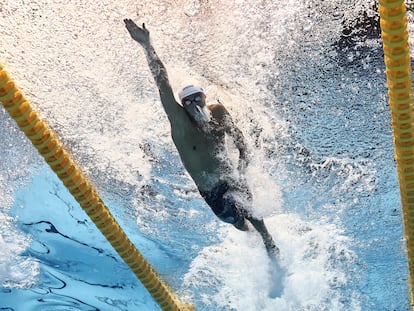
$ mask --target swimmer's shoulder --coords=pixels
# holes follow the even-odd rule
[[[208,107],[211,112],[213,116],[213,117],[221,119],[222,118],[226,115],[228,115],[228,111],[227,110],[223,104],[219,102],[214,102],[216,103],[209,104]]]

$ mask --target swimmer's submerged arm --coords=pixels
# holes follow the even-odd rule
[[[244,169],[248,164],[249,163],[247,146],[245,142],[245,139],[242,132],[241,131],[235,124],[231,116],[225,108],[226,107],[222,106],[224,119],[224,125],[225,131],[233,140],[240,153],[239,158],[239,169]]]
[[[131,19],[124,19],[125,25],[132,38],[139,43],[144,49],[150,70],[158,88],[161,100],[161,101],[169,119],[172,120],[172,117],[176,115],[178,111],[182,110],[175,99],[174,94],[169,82],[167,71],[157,54],[151,43],[150,34],[143,23],[142,28],[137,26]]]
[[[240,129],[233,123],[233,126],[229,128],[228,132],[229,134],[233,139],[237,148],[238,148],[240,155],[240,160],[244,161],[243,165],[246,166],[248,165],[248,155],[247,148],[244,137]]]

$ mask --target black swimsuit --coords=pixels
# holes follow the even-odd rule
[[[200,191],[200,193],[205,200],[218,218],[227,223],[234,224],[232,225],[242,222],[244,217],[246,216],[244,211],[238,207],[236,201],[232,196],[228,194],[224,197],[224,195],[230,188],[227,182],[223,181],[216,186],[210,191]]]

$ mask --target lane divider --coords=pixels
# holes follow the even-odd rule
[[[395,156],[397,167],[404,220],[404,229],[405,233],[410,277],[409,279],[411,298],[411,306],[414,311],[414,294],[413,290],[414,272],[414,128],[413,124],[414,120],[413,107],[412,84],[412,71],[410,61],[408,38],[406,8],[404,0],[380,0],[379,4],[380,22],[381,28],[389,98],[389,104],[391,112],[394,141]]]
[[[119,255],[142,283],[159,305],[162,310],[175,311],[188,311],[195,310],[192,306],[180,303],[167,285],[163,283],[159,276],[129,239],[98,195],[95,189],[82,172],[53,132],[32,108],[9,75],[0,64],[0,101],[19,127],[25,134],[83,209]]]

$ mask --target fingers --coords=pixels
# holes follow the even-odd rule
[[[135,22],[130,19],[124,19],[125,26],[130,29],[136,28],[140,28],[135,24]]]
[[[136,27],[135,23],[132,20],[128,19],[124,19],[124,21],[125,25],[128,30],[132,30],[135,26]]]
[[[133,24],[134,22],[130,19],[124,19],[124,23],[127,25]]]
[[[141,29],[140,27],[136,25],[134,21],[130,19],[125,19],[123,20],[125,24],[128,29]],[[145,23],[142,24],[142,28],[145,32],[149,32],[148,31],[145,26]]]
[[[128,31],[133,39],[138,42],[142,45],[145,45],[149,43],[149,32],[146,28],[144,23],[142,24],[142,28],[136,25],[134,21],[130,19],[125,19],[123,20]]]

